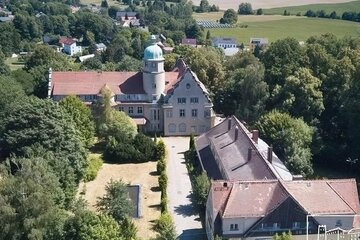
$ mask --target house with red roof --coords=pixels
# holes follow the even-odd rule
[[[71,56],[75,55],[77,53],[81,52],[82,50],[81,46],[77,46],[77,41],[71,38],[65,37],[60,37],[59,42],[59,44],[62,48],[63,46],[63,51],[67,54]]]
[[[309,180],[303,180],[302,176],[292,174],[267,144],[260,138],[257,130],[249,131],[242,122],[232,115],[213,128],[197,137],[195,143],[197,154],[202,170],[206,172],[212,182],[207,201],[205,223],[208,239],[213,239],[217,235],[227,239],[271,240],[273,235],[291,231],[295,239],[306,239],[307,232],[310,240],[316,240],[318,232],[346,232],[360,227],[359,221],[360,207],[357,188],[355,179]],[[350,239],[358,239],[355,232]]]
[[[169,72],[164,72],[164,59],[162,50],[156,43],[156,37],[152,35],[151,45],[146,48],[144,52],[143,65],[142,70],[138,72],[98,72],[92,71],[70,72],[61,72],[51,71],[49,75],[49,87],[48,96],[56,101],[70,95],[76,95],[86,103],[90,104],[95,101],[102,95],[100,93],[103,87],[110,89],[114,108],[125,112],[132,117],[142,131],[147,132],[161,132],[165,135],[179,136],[192,134],[197,135],[204,133],[214,125],[215,115],[212,109],[212,103],[208,91],[196,75],[186,64],[182,59],[179,59],[174,70]]]

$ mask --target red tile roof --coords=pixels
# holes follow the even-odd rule
[[[64,37],[60,37],[59,42],[60,44],[69,45],[70,45],[76,42],[76,41],[70,38]]]
[[[356,188],[356,183],[354,179],[347,179],[343,180],[323,180],[301,181],[291,181],[283,182],[283,185],[288,193],[310,214],[356,214],[359,210],[359,201]]]
[[[289,181],[274,180],[254,181],[213,181],[211,187],[213,210],[221,213],[223,218],[236,217],[260,217],[265,216],[273,210],[289,197],[293,198],[308,214],[348,214],[352,215],[359,214],[359,200],[355,179],[342,179],[340,180],[323,180]],[[356,226],[360,225],[359,219],[355,217],[353,225]],[[225,184],[229,187],[225,190],[221,187]]]
[[[142,72],[96,72],[91,71],[87,72],[52,72],[52,95],[97,95],[105,84],[108,85],[114,94],[146,94],[143,88],[142,76]],[[165,92],[169,91],[177,81],[179,73],[177,72],[166,72],[166,78],[167,83],[165,86]]]
[[[289,195],[284,190],[279,182],[276,180],[274,181],[262,181],[240,182],[235,182],[232,186],[232,190],[227,203],[223,216],[224,218],[239,217],[262,217],[274,209],[284,201]]]

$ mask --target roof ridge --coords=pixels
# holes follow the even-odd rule
[[[337,190],[336,192],[336,190],[333,186],[332,187],[330,183],[326,181],[326,184],[337,194],[348,207],[350,207],[350,208],[354,213],[355,214],[357,213],[352,207],[344,198]]]
[[[308,214],[311,214],[310,211],[305,208],[293,195],[289,192],[284,183],[289,182],[294,182],[292,181],[287,181],[279,180],[280,186],[285,190],[289,197],[293,199],[297,204],[300,207]]]
[[[267,167],[270,171],[272,175],[278,179],[281,179],[281,177],[273,167],[264,157],[260,152],[259,149],[254,143],[251,138],[246,132],[243,128],[245,128],[247,131],[248,129],[233,115],[232,114],[232,118],[236,120],[234,121],[239,125],[242,132],[245,133],[246,137],[246,138],[250,143],[250,145],[254,148],[256,153],[265,163]]]
[[[228,204],[230,200],[231,197],[232,199],[234,194],[235,195],[234,193],[233,195],[234,187],[235,184],[232,184],[230,192],[228,195],[228,196],[224,204],[225,206],[224,210],[222,214],[222,218],[224,216],[228,209]]]

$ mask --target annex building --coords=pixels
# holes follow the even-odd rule
[[[141,71],[137,72],[97,72],[93,71],[71,72],[64,72],[50,71],[49,76],[49,89],[48,96],[54,100],[58,101],[67,96],[74,95],[83,100],[86,104],[90,104],[100,98],[102,88],[109,88],[112,94],[112,101],[114,108],[127,113],[138,125],[140,130],[147,132],[157,132],[162,133],[166,136],[188,135],[192,134],[197,135],[204,133],[214,126],[215,115],[212,109],[213,105],[210,99],[208,91],[196,75],[186,64],[182,59],[178,60],[173,71],[169,72],[164,72],[164,59],[162,49],[157,45],[155,36],[151,36],[151,45],[144,50],[143,66]]]
[[[354,240],[360,238],[360,207],[356,179],[304,180],[301,175],[292,175],[283,163],[267,144],[260,138],[257,130],[250,131],[235,116],[226,119],[205,133],[197,137],[195,142],[197,154],[202,169],[212,180],[206,206],[205,226],[208,239],[213,239],[217,235],[224,239],[259,240],[271,240],[274,234],[291,231],[294,240],[337,240],[341,239]]]

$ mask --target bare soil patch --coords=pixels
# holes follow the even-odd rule
[[[242,2],[250,2],[252,5],[253,9],[263,8],[264,9],[280,7],[295,6],[305,5],[312,4],[333,3],[337,3],[350,2],[353,0],[300,0],[302,1],[296,0],[249,0],[245,1],[241,0],[208,0],[211,5],[214,4],[220,7],[220,9],[225,10],[230,8],[237,9],[238,9],[239,4]],[[201,0],[193,0],[194,5],[199,5]]]
[[[141,187],[141,210],[142,218],[133,220],[138,230],[138,236],[144,239],[147,239],[156,236],[156,232],[152,231],[153,221],[156,220],[160,215],[160,211],[158,207],[160,203],[160,191],[155,191],[158,187],[158,177],[155,173],[156,169],[156,162],[146,162],[148,163],[134,164],[114,164],[104,163],[102,168],[98,173],[98,175],[95,180],[87,183],[81,183],[79,187],[79,193],[85,189],[85,194],[81,196],[88,202],[90,211],[97,211],[95,206],[97,199],[105,194],[105,186],[111,179],[116,180],[122,179],[123,182],[131,184],[139,184]]]

